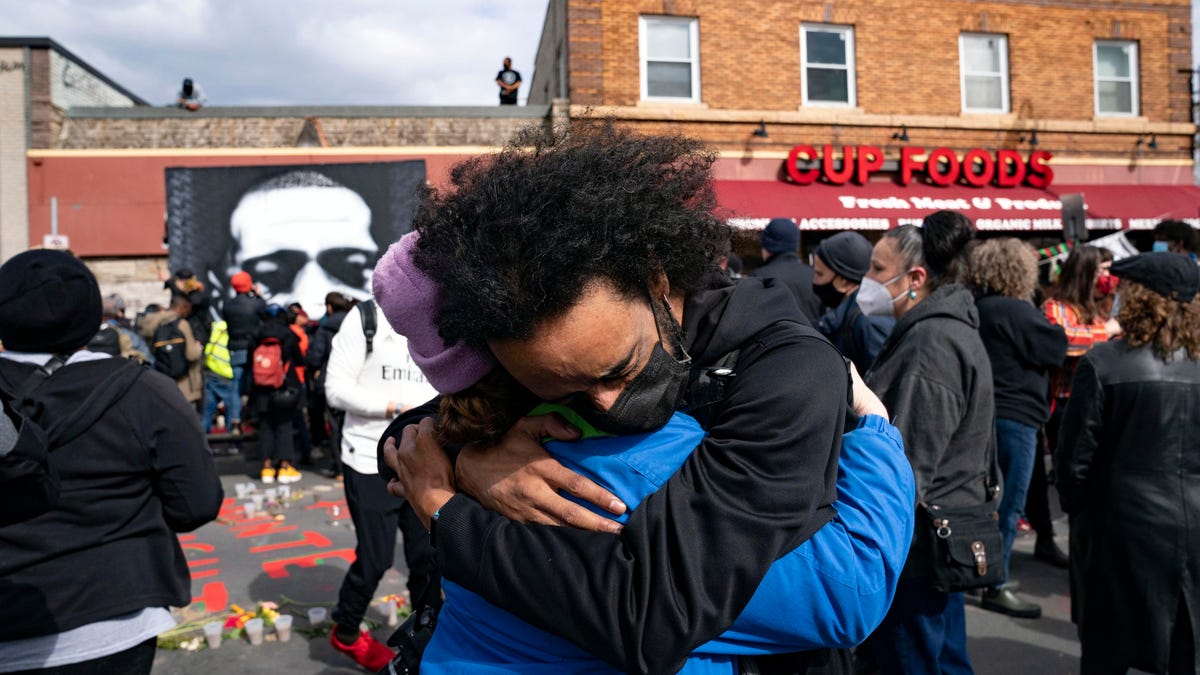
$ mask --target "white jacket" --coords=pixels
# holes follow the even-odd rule
[[[346,412],[342,436],[341,460],[343,464],[362,474],[377,474],[377,444],[392,419],[387,414],[388,402],[397,402],[397,412],[425,403],[436,396],[436,392],[412,360],[408,351],[406,338],[396,333],[376,308],[377,332],[373,339],[373,352],[367,355],[360,310],[353,310],[348,313],[332,342],[329,360],[326,370],[325,392],[329,406]]]

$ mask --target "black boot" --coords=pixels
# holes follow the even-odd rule
[[[1065,569],[1069,567],[1069,557],[1058,546],[1052,537],[1045,537],[1039,536],[1035,546],[1034,553],[1035,558],[1059,568]]]
[[[1041,605],[1024,600],[1006,585],[993,588],[989,588],[984,590],[980,603],[981,608],[1019,618],[1039,618],[1042,613]]]

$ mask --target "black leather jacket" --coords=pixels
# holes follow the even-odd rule
[[[1190,608],[1193,645],[1200,646],[1200,589],[1200,393],[1200,364],[1179,351],[1169,363],[1157,357],[1150,347],[1133,348],[1122,339],[1093,347],[1079,362],[1063,422],[1055,462],[1062,505],[1071,517],[1072,613],[1083,637],[1083,671],[1116,671],[1131,667],[1152,672],[1166,672],[1171,635],[1179,608]]]

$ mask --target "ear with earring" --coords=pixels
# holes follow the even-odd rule
[[[911,288],[908,292],[908,296],[910,300],[915,300],[917,296],[916,292],[912,289]]]

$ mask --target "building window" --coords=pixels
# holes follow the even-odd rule
[[[641,95],[643,100],[662,100],[699,102],[699,71],[698,22],[696,18],[676,17],[653,17],[641,16],[639,20],[641,67]]]
[[[1125,41],[1096,41],[1094,49],[1095,97],[1095,111],[1098,116],[1135,116],[1139,115],[1138,104],[1138,55],[1136,43]]]
[[[1009,98],[1007,36],[993,34],[961,34],[960,39],[960,57],[962,108],[964,112],[1008,113],[1010,109]]]
[[[854,52],[854,27],[811,24],[801,25],[800,44],[802,72],[802,99],[805,104],[845,106],[856,106]]]

